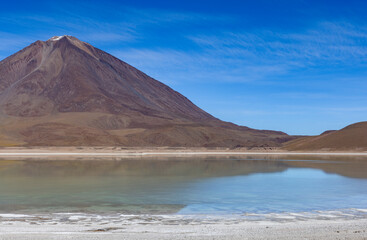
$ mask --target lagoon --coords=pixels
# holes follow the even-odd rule
[[[367,157],[349,157],[271,156],[213,156],[211,157],[168,157],[96,160],[0,160],[0,214],[26,215],[43,214],[81,214],[97,216],[156,215],[201,217],[205,216],[228,217],[242,217],[255,220],[266,218],[294,219],[336,217],[359,218],[366,216],[367,202]]]

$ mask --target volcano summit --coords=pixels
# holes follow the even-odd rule
[[[148,146],[203,147],[275,147],[290,139],[287,134],[275,131],[256,130],[221,121],[199,108],[184,96],[126,63],[72,36],[60,36],[44,41],[38,41],[0,62],[0,146],[111,146],[144,147]]]

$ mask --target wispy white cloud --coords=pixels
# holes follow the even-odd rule
[[[339,62],[346,64],[353,64],[349,60],[355,60],[359,61],[367,55],[367,27],[357,27],[351,24],[342,22],[340,23],[322,22],[307,31],[286,33],[267,31],[243,32],[224,32],[220,34],[212,35],[189,36],[188,38],[204,48],[213,48],[223,53],[227,52],[230,54],[240,55],[256,59],[260,62],[279,61],[285,61],[288,65],[301,66],[318,65],[320,61]]]
[[[340,22],[336,23],[323,22],[303,31],[283,33],[265,30],[246,32],[242,31],[232,32],[219,32],[215,34],[200,34],[186,37],[199,47],[188,51],[181,51],[176,49],[162,48],[149,49],[143,48],[128,48],[117,50],[112,53],[152,75],[166,82],[179,81],[193,81],[208,82],[212,81],[233,82],[275,82],[281,84],[280,78],[293,78],[293,84],[297,84],[297,79],[303,78],[302,83],[307,83],[308,79],[319,80],[333,78],[340,81],[347,76],[336,76],[330,71],[328,76],[320,74],[312,75],[312,68],[319,68],[326,69],[337,66],[344,68],[363,66],[367,66],[367,27],[353,25],[349,23]],[[293,72],[305,71],[308,75],[294,75]]]
[[[333,108],[325,108],[324,110],[332,112],[339,112],[343,113],[348,112],[367,112],[367,107],[335,107]]]
[[[289,91],[290,92],[285,92],[275,93],[271,94],[271,98],[272,97],[287,99],[310,99],[317,100],[326,99],[335,98],[336,96],[332,94],[323,92],[300,92],[302,91],[297,92]]]
[[[0,32],[0,60],[4,59],[5,58],[15,52],[20,50],[26,46],[36,40],[34,39],[23,36],[18,35],[5,32]]]
[[[42,39],[50,37],[52,35],[60,35],[65,34],[74,35],[87,41],[104,42],[136,42],[137,40],[148,39],[152,36],[151,29],[163,29],[167,28],[177,30],[178,27],[198,25],[203,25],[216,22],[233,21],[233,17],[224,15],[222,16],[191,12],[173,11],[158,9],[140,9],[122,6],[116,8],[104,6],[102,13],[99,6],[87,4],[86,2],[78,2],[73,4],[67,3],[61,6],[57,4],[50,13],[42,13],[11,12],[0,15],[0,24],[16,26],[16,29],[24,29],[19,34],[37,36]],[[181,35],[179,31],[171,31],[177,35]],[[102,16],[108,16],[105,20]]]
[[[168,23],[175,24],[180,23],[201,24],[205,24],[209,22],[224,22],[222,21],[230,22],[235,20],[235,17],[227,15],[209,14],[198,13],[194,12],[180,11],[173,11],[158,9],[145,9],[125,8],[123,13],[125,18],[136,26],[142,24],[161,24]]]
[[[210,82],[245,82],[252,81],[269,77],[274,74],[281,74],[287,72],[287,66],[282,64],[272,65],[255,65],[245,59],[227,58],[212,51],[202,52],[180,51],[169,49],[159,49],[155,50],[145,49],[128,49],[113,51],[112,54],[157,78],[166,82],[174,82],[178,83],[183,81]]]
[[[89,41],[98,42],[119,42],[121,43],[132,42],[136,39],[134,35],[129,33],[124,32],[120,33],[106,32],[98,32],[96,33],[89,33],[83,34],[82,38],[84,39],[88,39]]]

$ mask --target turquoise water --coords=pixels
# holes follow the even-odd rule
[[[297,158],[261,159],[233,157],[219,158],[174,158],[147,160],[137,159],[126,160],[88,161],[73,160],[57,161],[14,161],[0,160],[0,213],[65,213],[72,212],[96,214],[157,214],[202,215],[249,214],[253,213],[260,214],[290,212],[330,211],[344,209],[367,209],[367,159],[326,158],[322,159]]]

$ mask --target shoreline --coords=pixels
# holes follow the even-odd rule
[[[0,157],[27,157],[31,158],[40,157],[60,156],[61,157],[65,156],[76,157],[143,157],[166,156],[221,156],[230,155],[235,156],[258,155],[281,156],[281,155],[296,156],[302,155],[307,156],[367,156],[367,152],[365,151],[358,152],[346,151],[305,151],[301,152],[295,151],[286,151],[279,149],[252,150],[234,149],[226,149],[184,148],[131,148],[109,147],[26,147],[13,147],[9,148],[0,148]]]
[[[313,220],[283,223],[266,221],[260,222],[241,222],[230,224],[223,222],[219,222],[212,224],[186,224],[164,223],[154,224],[146,223],[131,225],[115,224],[110,222],[94,223],[88,225],[84,225],[76,223],[70,224],[62,223],[44,224],[17,222],[8,225],[0,222],[0,239],[5,240],[16,240],[20,239],[24,240],[63,239],[75,239],[79,240],[94,239],[171,239],[179,240],[184,239],[227,239],[231,240],[250,239],[357,239],[363,239],[367,238],[367,219],[360,219],[358,220]]]

